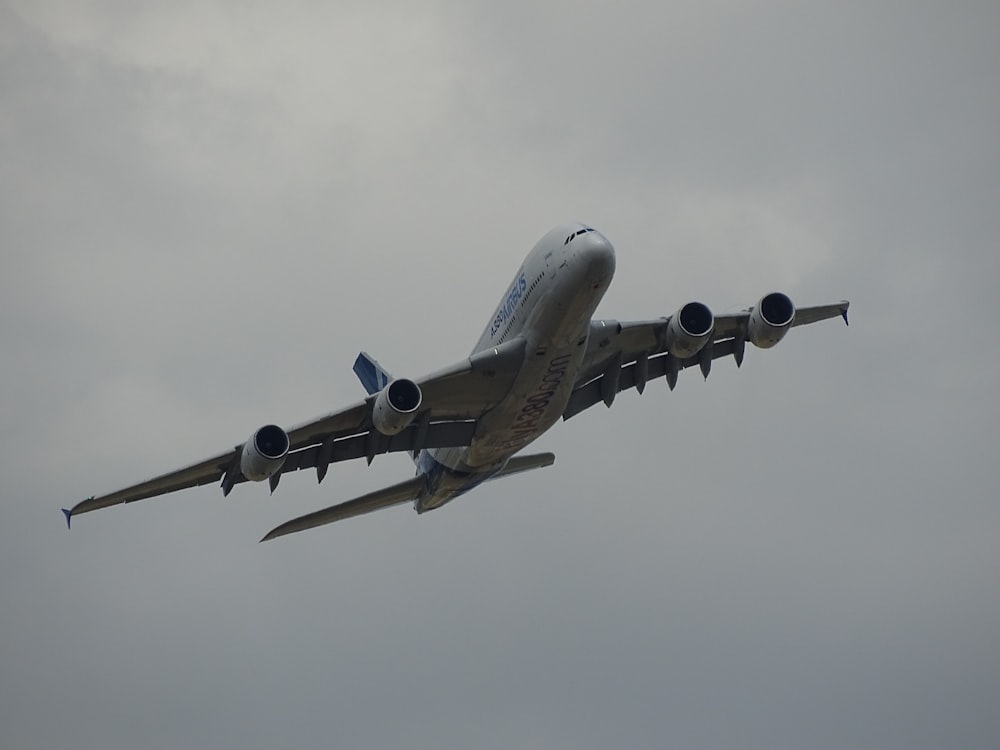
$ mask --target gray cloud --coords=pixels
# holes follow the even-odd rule
[[[649,5],[489,4],[368,6],[31,3],[0,7],[0,294],[4,501],[0,507],[0,740],[4,746],[200,747],[265,746],[555,747],[660,746],[994,748],[998,737],[997,537],[1000,526],[991,469],[1000,409],[993,393],[1000,360],[988,340],[997,262],[997,11],[987,4]],[[56,510],[94,492],[114,489],[235,443],[264,421],[298,422],[359,397],[349,364],[362,347],[395,370],[416,376],[464,356],[521,256],[550,225],[575,218],[597,224],[618,247],[618,272],[600,314],[625,319],[665,315],[693,297],[723,311],[781,287],[802,305],[850,297],[853,323],[798,330],[773,351],[751,351],[742,370],[720,362],[707,383],[685,375],[673,394],[661,382],[558,426],[537,445],[559,455],[555,468],[485,487],[436,514],[389,511],[262,546],[255,541],[279,521],[398,480],[413,469],[399,456],[336,469],[320,489],[306,477],[288,478],[273,498],[251,486],[225,499],[212,487],[80,518],[68,535]]]

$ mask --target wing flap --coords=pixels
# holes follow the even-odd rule
[[[339,411],[331,413],[320,418],[294,427],[288,430],[290,449],[295,450],[322,441],[331,435],[342,436],[366,431],[369,426],[372,399],[367,399]]]
[[[477,425],[474,420],[463,421],[430,423],[423,440],[418,447],[419,425],[411,425],[395,436],[384,436],[374,431],[334,440],[328,463],[333,463],[393,452],[413,451],[417,448],[434,448],[470,445]],[[323,447],[321,443],[288,454],[281,470],[281,474],[308,468],[315,468],[321,461]],[[249,481],[241,475],[233,483],[241,483]]]
[[[416,498],[424,486],[424,478],[418,476],[403,482],[321,510],[291,520],[278,526],[263,537],[261,541],[266,541],[289,534],[312,528],[406,502]]]
[[[668,318],[661,318],[654,320],[623,322],[612,320],[595,320],[591,322],[586,354],[578,378],[578,383],[585,383],[604,372],[608,364],[621,353],[624,361],[629,362],[642,352],[654,353],[663,349]]]
[[[613,378],[615,373],[606,373],[578,387],[573,391],[563,415],[565,420],[596,404],[605,400],[605,378]],[[669,367],[676,363],[676,369],[679,370],[701,365],[701,356],[682,359],[678,359],[669,354],[665,353],[653,357],[649,357],[646,364],[648,381],[666,375]],[[621,367],[615,393],[635,387],[637,383],[636,373],[639,365],[635,360]],[[711,360],[734,354],[736,348],[734,338],[716,342],[711,345]]]

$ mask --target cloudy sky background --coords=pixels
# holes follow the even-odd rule
[[[525,747],[994,748],[1000,744],[1000,518],[995,471],[1000,435],[1000,364],[995,326],[1000,226],[1000,6],[990,2],[651,3],[54,2],[0,1],[0,579],[0,745],[11,748]],[[721,361],[707,383],[688,371],[673,394],[660,382],[559,425],[534,446],[558,454],[555,467],[489,486],[427,517],[399,508],[258,546],[257,539],[279,522],[410,476],[404,456],[335,467],[320,489],[309,476],[288,477],[273,498],[260,486],[242,486],[226,500],[215,486],[82,516],[67,533],[58,509],[221,451],[269,420],[291,425],[355,400],[362,392],[349,367],[362,347],[399,374],[418,376],[465,356],[526,251],[554,223],[589,221],[617,245],[617,276],[598,313],[620,319],[658,317],[695,298],[725,312],[779,288],[803,305],[851,299],[852,327],[834,321],[795,331],[774,351],[749,351],[743,370]]]

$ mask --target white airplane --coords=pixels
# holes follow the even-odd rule
[[[63,512],[69,526],[72,516],[220,480],[224,496],[239,482],[268,480],[272,493],[283,474],[312,467],[321,483],[330,463],[394,452],[410,452],[416,466],[415,478],[292,520],[270,531],[262,541],[410,501],[418,514],[435,509],[485,482],[553,464],[553,453],[518,454],[553,425],[603,401],[610,408],[618,392],[634,387],[640,394],[649,380],[663,376],[672,391],[680,370],[697,365],[707,379],[713,360],[730,354],[740,366],[747,341],[761,348],[773,347],[793,327],[840,316],[847,322],[848,301],[797,309],[786,295],[776,292],[765,295],[756,305],[740,312],[714,316],[705,304],[690,301],[669,317],[631,323],[591,318],[615,271],[614,247],[600,232],[579,223],[554,228],[533,247],[506,290],[470,357],[421,379],[394,378],[366,353],[360,353],[353,368],[369,395],[364,400],[288,431],[270,423],[256,430],[247,441],[212,458],[122,490],[88,499]]]

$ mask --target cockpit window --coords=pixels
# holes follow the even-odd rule
[[[591,232],[596,231],[590,227],[585,227],[569,235],[564,242],[564,245],[568,245],[572,240],[581,235]]]

